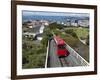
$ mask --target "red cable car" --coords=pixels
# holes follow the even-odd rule
[[[59,58],[68,56],[69,54],[68,50],[65,48],[65,45],[64,40],[57,36],[54,36],[54,40],[56,44],[56,53],[59,57]]]

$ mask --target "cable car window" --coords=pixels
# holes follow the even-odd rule
[[[58,45],[58,48],[61,49],[65,49],[64,45]]]

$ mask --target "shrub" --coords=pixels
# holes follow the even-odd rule
[[[73,29],[69,29],[65,30],[66,33],[71,34],[73,31]]]
[[[89,34],[87,37],[86,44],[89,45]]]
[[[67,29],[69,30],[65,30],[65,32],[71,35],[76,38],[78,38],[77,34],[75,33],[73,29]]]
[[[72,32],[71,35],[76,38],[78,38],[77,34],[74,32]]]

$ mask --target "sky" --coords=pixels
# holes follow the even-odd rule
[[[80,17],[89,17],[89,14],[87,13],[77,13],[63,12],[53,12],[39,11],[31,11],[23,10],[22,13],[23,16],[30,16],[34,15],[43,16],[72,16],[72,17],[74,16],[77,17],[75,16]]]

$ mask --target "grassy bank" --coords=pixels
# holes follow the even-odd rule
[[[73,28],[67,28],[64,30],[70,30],[70,29],[74,31],[80,39],[86,39],[89,34],[89,29],[88,28],[84,28],[80,27],[76,28],[75,27]]]

